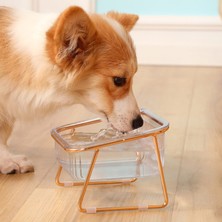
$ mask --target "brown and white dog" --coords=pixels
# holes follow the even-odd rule
[[[57,108],[78,103],[106,118],[117,129],[121,131],[129,131],[143,125],[143,121],[136,101],[132,91],[132,79],[137,70],[137,59],[132,41],[128,33],[133,28],[139,16],[128,14],[120,14],[112,11],[106,15],[88,14],[82,9],[78,7],[70,7],[59,15],[53,14],[42,14],[26,11],[16,10],[5,7],[0,7],[0,172],[4,174],[13,173],[23,173],[33,171],[32,163],[23,155],[14,155],[7,150],[7,141],[12,131],[15,120],[21,118],[31,118],[37,115],[43,115],[53,111]]]

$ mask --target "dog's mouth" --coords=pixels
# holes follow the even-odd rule
[[[108,125],[109,126],[110,126],[117,131],[120,131],[116,128],[115,127],[110,120],[107,114],[105,113],[107,112],[102,111],[101,112],[107,121]]]
[[[112,130],[116,130],[114,131],[118,132],[122,134],[125,134],[129,131],[125,130],[120,130],[116,127],[115,126],[110,120],[110,119],[107,113],[103,111],[100,111],[107,121],[108,125],[107,127],[110,127],[114,129]]]
[[[106,112],[102,111],[99,112],[101,112],[103,116],[105,116],[106,119],[109,124],[110,122],[108,115],[107,116]]]

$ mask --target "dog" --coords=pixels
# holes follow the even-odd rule
[[[7,141],[13,129],[13,125],[17,119],[31,118],[48,114],[59,108],[76,104],[82,104],[88,109],[107,119],[118,131],[126,132],[140,127],[144,124],[132,89],[132,79],[137,70],[137,59],[133,43],[129,33],[138,20],[138,15],[110,12],[105,15],[87,14],[81,7],[71,6],[59,14],[40,14],[35,12],[19,10],[6,7],[0,7],[0,128],[0,172],[4,174],[33,172],[34,168],[31,162],[24,155],[14,155],[8,151]]]

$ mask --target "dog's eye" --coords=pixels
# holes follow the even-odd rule
[[[125,85],[126,81],[126,78],[124,77],[113,77],[113,81],[114,83],[117,87],[121,87],[121,86]]]

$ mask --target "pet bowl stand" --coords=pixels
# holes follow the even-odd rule
[[[144,110],[141,110],[141,114],[148,116],[158,122],[160,126],[142,135],[131,138],[114,141],[103,144],[102,145],[89,147],[82,150],[78,150],[78,152],[85,152],[89,150],[93,150],[94,151],[90,166],[86,177],[84,182],[80,181],[72,181],[74,182],[66,181],[61,181],[61,176],[63,168],[60,164],[56,176],[55,181],[57,185],[65,187],[76,186],[83,186],[82,192],[78,201],[79,211],[85,213],[93,213],[111,211],[139,210],[157,209],[166,207],[168,203],[168,197],[167,188],[165,180],[158,141],[157,136],[162,133],[168,130],[169,126],[168,122],[164,120],[157,118],[152,114]],[[131,183],[135,182],[138,178],[134,177],[129,179],[114,179],[94,181],[91,178],[94,168],[96,164],[97,158],[101,150],[102,149],[106,149],[107,146],[114,145],[140,139],[148,137],[152,137],[152,141],[153,141],[160,179],[162,190],[163,199],[163,203],[159,204],[152,204],[132,206],[105,207],[87,207],[83,206],[84,199],[89,185],[100,185],[123,184]],[[59,133],[67,129],[72,129],[74,128],[96,123],[102,121],[99,119],[92,120],[86,121],[55,128],[57,129],[52,130],[52,136],[58,144],[62,146],[66,152],[77,152],[76,150],[68,149],[67,143],[61,140]]]

